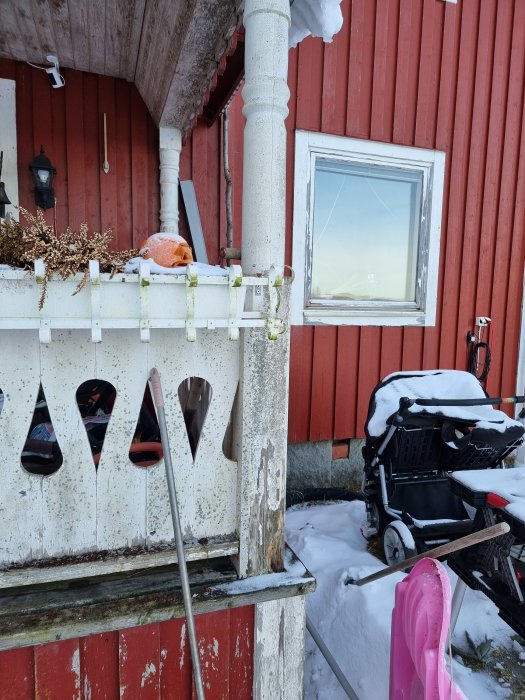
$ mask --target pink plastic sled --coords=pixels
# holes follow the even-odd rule
[[[392,616],[390,667],[390,700],[466,700],[464,695],[453,684],[446,668],[445,655],[450,618],[451,596],[449,580],[445,568],[437,560],[426,558],[419,561],[407,577],[396,586],[395,605]]]

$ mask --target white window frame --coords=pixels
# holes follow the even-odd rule
[[[445,161],[445,152],[297,130],[295,140],[294,211],[293,230],[293,257],[292,262],[295,278],[291,295],[291,323],[295,325],[317,324],[340,325],[353,325],[430,326],[435,325]],[[357,303],[352,309],[350,303],[337,306],[332,303],[307,306],[307,285],[311,261],[307,253],[311,250],[315,167],[317,158],[327,159],[364,165],[390,166],[421,172],[423,176],[422,199],[422,236],[418,263],[419,307],[414,309],[401,308],[398,302],[374,302],[366,305]]]
[[[2,135],[0,141],[0,150],[4,152],[1,179],[5,185],[5,190],[11,204],[6,205],[6,215],[9,214],[18,221],[18,206],[19,202],[18,195],[17,139],[16,126],[16,97],[15,92],[16,84],[14,80],[0,79],[0,124],[2,124]]]

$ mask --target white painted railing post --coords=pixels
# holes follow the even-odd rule
[[[244,13],[245,37],[245,62],[244,113],[247,120],[244,135],[243,208],[242,252],[243,268],[246,274],[267,273],[272,265],[282,266],[284,258],[285,221],[286,147],[285,121],[289,94],[287,76],[290,9],[288,0],[247,0]],[[260,330],[245,329],[242,334],[242,354],[239,409],[236,422],[236,441],[240,466],[240,539],[239,572],[242,577],[281,569],[283,561],[283,533],[286,467],[289,345],[288,332],[271,342]],[[253,309],[259,309],[268,290],[262,287],[255,287],[252,300],[246,299]],[[286,309],[286,290],[282,289],[281,310]]]
[[[179,164],[182,141],[181,131],[175,128],[160,127],[159,132],[160,183],[160,231],[178,232],[178,198]]]

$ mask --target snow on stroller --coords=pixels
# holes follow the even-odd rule
[[[474,508],[468,511],[461,498],[450,490],[447,474],[452,471],[494,468],[523,441],[524,426],[490,405],[482,405],[488,398],[475,377],[467,372],[451,370],[434,370],[423,372],[401,372],[389,375],[377,385],[371,396],[365,429],[366,443],[363,449],[364,465],[363,485],[367,514],[366,536],[382,536],[385,555],[388,565],[403,560],[432,547],[471,532],[474,528]]]

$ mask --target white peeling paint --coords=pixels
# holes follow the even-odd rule
[[[141,680],[141,688],[145,688],[144,687],[147,681],[150,676],[156,674],[157,670],[155,665],[152,663],[147,663],[144,672],[142,673]]]
[[[183,623],[181,630],[180,645],[180,651],[179,668],[182,669],[184,665],[184,654],[186,642],[186,623]]]

